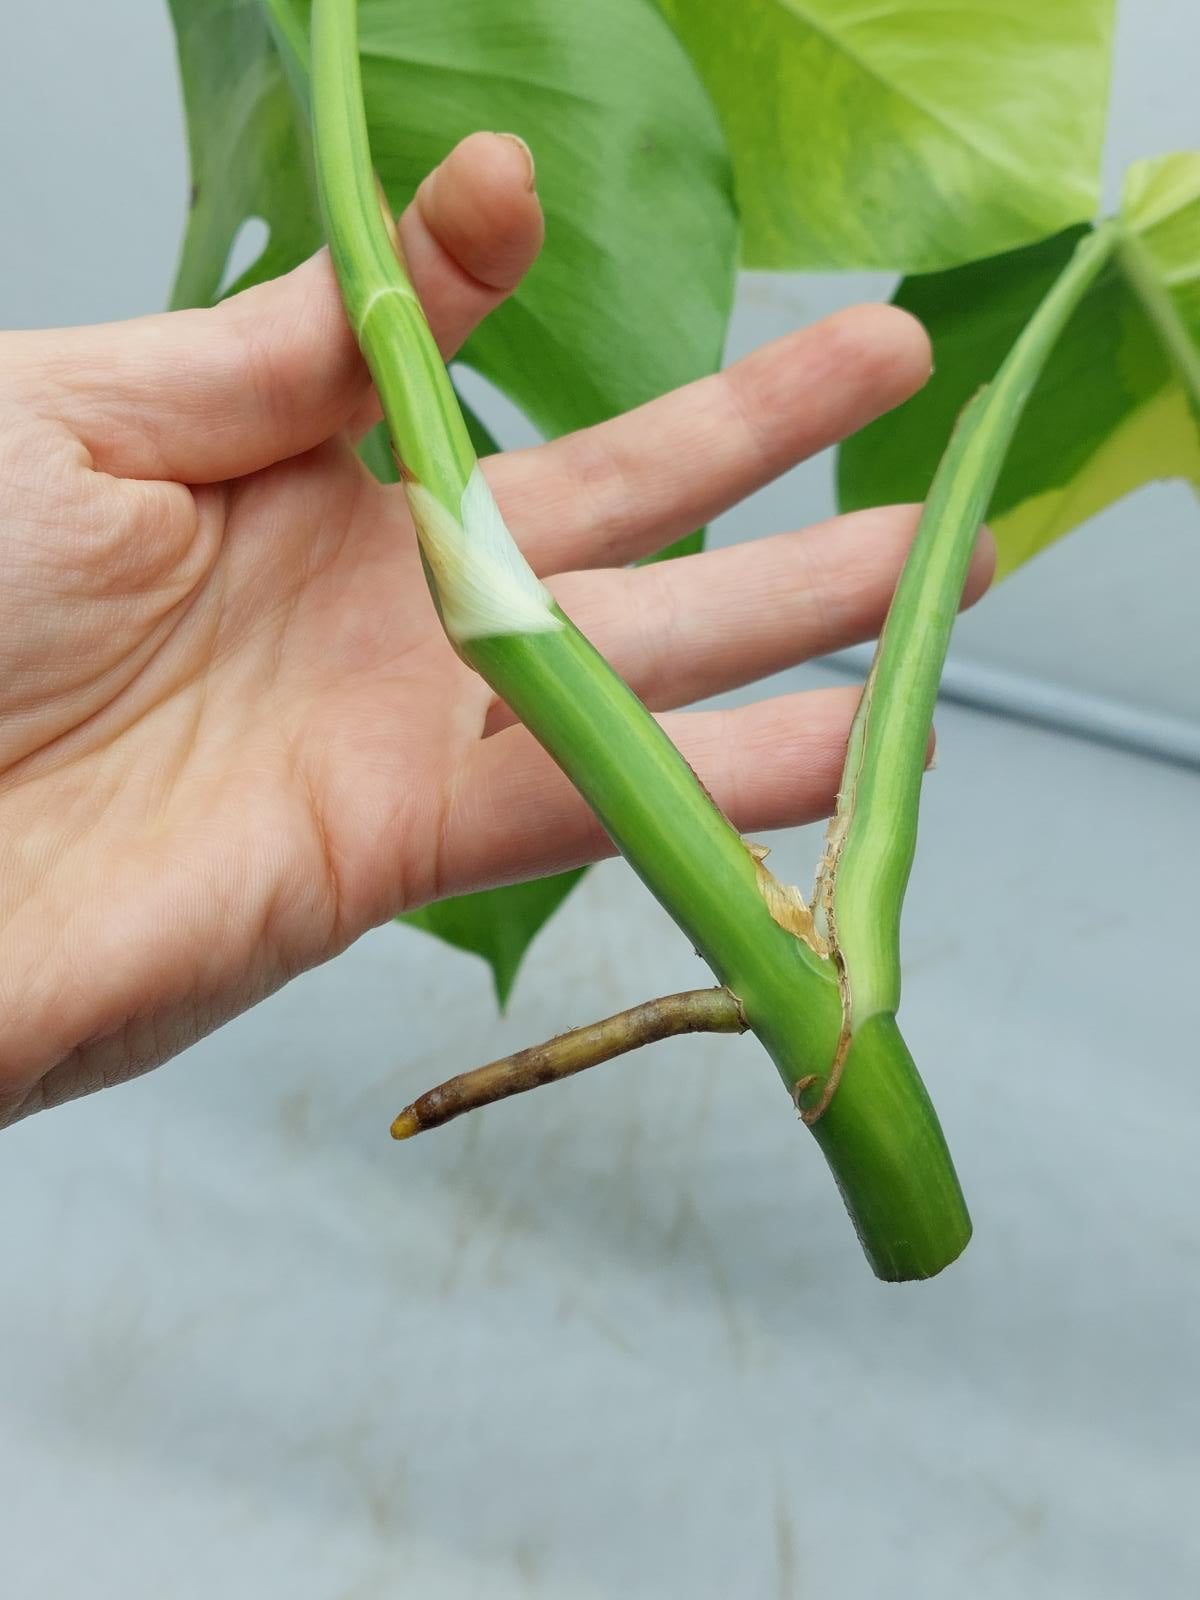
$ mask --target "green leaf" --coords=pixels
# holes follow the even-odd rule
[[[550,437],[606,418],[718,367],[731,304],[737,247],[731,175],[719,123],[683,49],[647,0],[606,0],[603,6],[576,7],[544,0],[361,0],[360,37],[373,153],[394,211],[403,210],[422,178],[462,136],[483,127],[520,132],[534,151],[548,231],[542,257],[512,299],[477,331],[460,356],[504,392]],[[270,229],[267,248],[234,289],[286,271],[319,247],[322,238],[313,196],[309,139],[259,0],[171,0],[184,87],[195,192],[173,300],[176,305],[207,303],[217,296],[236,235],[247,218],[259,217]],[[430,905],[407,920],[489,960],[502,1004],[530,940],[581,875],[571,873]],[[307,5],[271,0],[278,22],[303,34]],[[379,476],[391,476],[388,443],[370,437],[362,453]],[[691,535],[670,553],[697,548],[702,535]]]
[[[733,156],[747,267],[935,271],[1024,245],[1095,214],[1112,42],[1114,0],[870,0],[739,0],[658,0],[692,55],[719,111]]]
[[[532,881],[456,897],[437,902],[397,919],[430,933],[456,947],[482,956],[490,965],[498,1004],[504,1009],[525,952],[537,933],[582,877],[585,869],[579,869]]]
[[[230,252],[244,221],[260,217],[271,230],[265,250],[236,287],[284,273],[318,249],[323,239],[311,176],[311,153],[307,130],[292,94],[259,0],[169,0],[184,95],[192,179],[189,214],[171,301],[172,307],[209,304],[218,297]]]
[[[1182,476],[1200,487],[1200,440],[1176,357],[1165,342],[1161,317],[1174,315],[1176,331],[1194,352],[1200,339],[1197,287],[1200,264],[1200,156],[1172,157],[1131,174],[1132,201],[1123,218],[1150,259],[1169,308],[1153,308],[1133,285],[1120,253],[1082,302],[1053,352],[1020,424],[988,513],[999,547],[1001,573],[1007,572],[1106,506],[1151,479]],[[1073,229],[1040,244],[951,271],[904,280],[895,300],[923,320],[933,339],[936,373],[913,400],[848,440],[839,453],[838,486],[842,509],[923,499],[960,407],[990,378],[1051,283],[1065,264],[1082,229]]]

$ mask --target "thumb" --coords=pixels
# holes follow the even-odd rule
[[[241,476],[312,448],[346,425],[369,402],[369,379],[346,321],[328,254],[323,251],[289,274],[241,293],[211,309],[179,311],[91,328],[4,335],[5,388],[65,423],[87,448],[97,469],[117,476],[211,482]],[[398,226],[410,273],[443,354],[449,355],[481,319],[511,292],[536,257],[542,238],[542,220],[528,148],[513,136],[480,133],[463,140],[422,184]]]

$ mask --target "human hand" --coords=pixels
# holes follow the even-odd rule
[[[611,848],[573,788],[443,639],[427,592],[402,491],[378,485],[358,462],[351,440],[373,417],[369,385],[324,255],[219,307],[97,328],[2,336],[0,359],[0,1122],[148,1069],[387,918],[434,898],[588,862]],[[628,416],[557,442],[491,459],[485,468],[507,521],[567,612],[655,711],[735,825],[755,832],[821,816],[833,803],[856,690],[832,689],[714,713],[672,709],[878,632],[917,518],[913,507],[887,508],[660,566],[627,568],[908,396],[930,371],[925,334],[901,311],[870,305],[832,317]],[[425,183],[399,225],[410,271],[445,355],[517,284],[541,244],[541,214],[519,143],[476,134]],[[978,552],[967,597],[987,585],[991,552]]]

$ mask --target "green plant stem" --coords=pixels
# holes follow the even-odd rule
[[[371,370],[405,478],[435,601],[458,652],[491,684],[575,783],[619,848],[734,996],[801,1107],[822,1109],[814,1128],[873,1267],[884,1278],[923,1277],[938,1271],[961,1251],[971,1229],[936,1117],[910,1060],[892,1055],[882,1082],[879,1052],[860,1046],[861,1063],[827,1105],[826,1088],[843,1039],[843,1002],[836,964],[805,926],[807,907],[769,878],[648,712],[546,596],[509,542],[499,546],[493,518],[468,511],[478,469],[453,391],[381,212],[371,167],[357,52],[354,0],[315,0],[312,15],[312,100],[319,189],[333,258],[349,318]],[[495,623],[505,605],[514,621]]]
[[[813,1127],[822,1142],[852,1099],[869,1093],[874,1116],[869,1125],[881,1139],[902,1139],[903,1120],[913,1115],[907,1105],[884,1111],[897,1085],[919,1079],[895,1020],[900,997],[899,917],[915,848],[918,811],[930,727],[946,650],[978,532],[1025,404],[1064,325],[1111,254],[1117,234],[1110,223],[1085,237],[1014,345],[994,380],[965,407],[941,460],[867,680],[851,734],[839,802],[818,881],[816,908],[840,956],[851,1034],[830,1110]],[[886,1149],[873,1154],[880,1167],[909,1157]],[[869,1196],[859,1202],[858,1221],[874,1233],[876,1219],[865,1213]],[[857,1159],[865,1159],[860,1136]]]
[[[412,286],[400,262],[394,238],[384,214],[372,164],[362,97],[355,0],[315,0],[312,10],[312,102],[319,194],[332,256],[348,318],[370,368],[396,450],[407,470],[455,516],[476,458],[447,373]]]
[[[1152,254],[1136,230],[1127,226],[1121,226],[1117,248],[1117,260],[1127,283],[1141,305],[1173,363],[1197,420],[1200,421],[1200,352],[1178,310],[1168,288],[1163,281]]]
[[[490,683],[508,685],[501,693],[579,787],[614,842],[743,1007],[747,1020],[801,1108],[819,1105],[841,1033],[842,1006],[835,968],[775,921],[764,902],[760,868],[658,727],[615,674],[597,672],[599,657],[576,630],[565,633],[479,641],[470,657]],[[960,1254],[970,1235],[969,1218],[938,1121],[910,1058],[895,1060],[886,1073],[879,1052],[864,1048],[812,1129],[834,1174],[865,1252],[878,1275],[889,1280],[931,1276]]]
[[[884,627],[851,733],[837,814],[832,825],[823,882],[826,904],[849,977],[852,1027],[877,1014],[895,1014],[900,998],[900,914],[915,849],[919,804],[929,734],[944,660],[976,540],[1022,412],[1063,327],[1111,255],[1118,235],[1114,223],[1105,223],[1084,238],[1026,326],[993,380],[965,406],[933,478],[923,515]]]

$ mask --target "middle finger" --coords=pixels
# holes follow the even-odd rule
[[[491,458],[486,470],[509,527],[539,575],[623,564],[665,547],[805,459],[854,432],[909,397],[930,375],[929,340],[916,320],[894,307],[870,304],[847,309],[763,347],[730,366],[612,420],[545,444]]]

